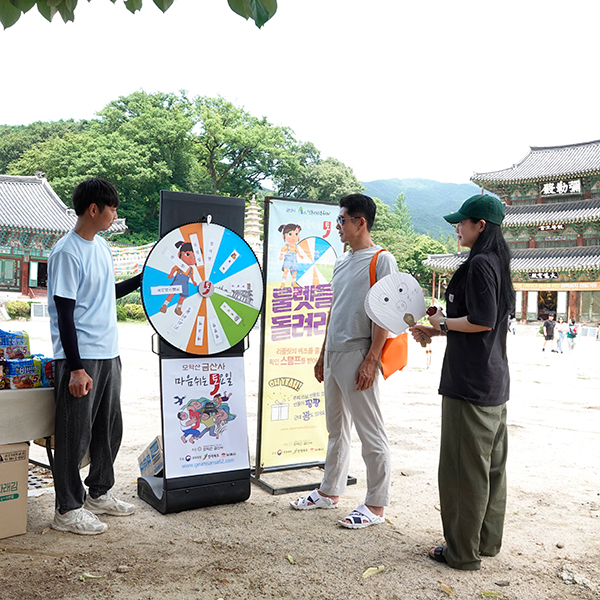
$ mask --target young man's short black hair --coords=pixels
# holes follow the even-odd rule
[[[342,208],[346,208],[348,215],[356,217],[361,216],[365,218],[367,229],[370,232],[374,222],[376,213],[376,205],[372,198],[363,194],[355,193],[356,194],[345,195],[339,202],[339,206]]]
[[[98,178],[88,178],[77,186],[74,191],[72,198],[73,206],[77,216],[82,216],[91,204],[96,204],[102,213],[106,206],[114,207],[118,207],[120,203],[118,192],[114,186],[108,181]]]

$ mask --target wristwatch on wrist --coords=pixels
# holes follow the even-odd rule
[[[447,335],[448,331],[448,329],[446,325],[446,317],[444,317],[440,322],[439,324],[442,335]]]

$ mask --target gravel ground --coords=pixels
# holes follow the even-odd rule
[[[600,560],[598,550],[600,522],[600,468],[598,464],[600,440],[600,342],[582,338],[573,354],[541,352],[542,340],[533,326],[520,326],[517,335],[508,339],[513,384],[509,410],[510,445],[508,506],[503,550],[497,557],[484,559],[480,572],[458,572],[427,559],[427,548],[442,540],[436,480],[440,414],[437,388],[445,340],[434,340],[431,367],[426,369],[426,354],[416,345],[411,345],[409,363],[404,372],[395,374],[383,385],[383,407],[392,448],[393,472],[392,503],[386,512],[387,523],[355,532],[340,528],[335,523],[364,499],[365,477],[357,437],[353,443],[352,470],[359,483],[349,487],[338,511],[291,511],[288,496],[273,496],[254,485],[249,501],[163,516],[136,496],[137,456],[160,430],[158,359],[151,351],[151,328],[143,324],[119,325],[125,380],[122,398],[126,431],[116,467],[118,479],[114,492],[137,505],[136,515],[128,518],[102,517],[110,526],[104,535],[91,537],[62,533],[49,529],[54,503],[52,491],[29,499],[27,534],[0,541],[0,600],[118,598],[135,600],[183,598],[202,600],[276,598],[361,599],[424,599],[497,597],[517,600],[600,599]],[[246,380],[251,455],[256,441],[256,425],[259,333],[254,330],[246,357]],[[4,328],[28,330],[34,351],[51,354],[47,321],[4,324]],[[317,471],[290,471],[269,475],[269,482],[278,485],[320,479]],[[362,577],[368,567],[385,567],[371,577]],[[43,458],[42,448],[32,447],[32,452]]]

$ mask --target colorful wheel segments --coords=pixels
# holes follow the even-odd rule
[[[302,287],[330,283],[333,275],[333,270],[336,258],[336,254],[332,246],[327,241],[322,238],[316,237],[309,237],[300,241],[298,245],[298,266],[297,281]]]
[[[231,230],[216,224],[192,223],[174,229],[160,239],[149,254],[144,267],[141,290],[144,309],[153,328],[169,344],[185,352],[198,355],[208,355],[220,353],[239,343],[250,331],[258,319],[263,297],[263,278],[257,259],[245,241]]]

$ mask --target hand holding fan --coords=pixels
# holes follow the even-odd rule
[[[409,326],[406,320],[416,322],[426,314],[425,302],[421,288],[416,279],[407,273],[395,273],[386,276],[375,283],[370,289],[365,299],[365,310],[370,319],[378,325],[396,335],[403,333]]]

